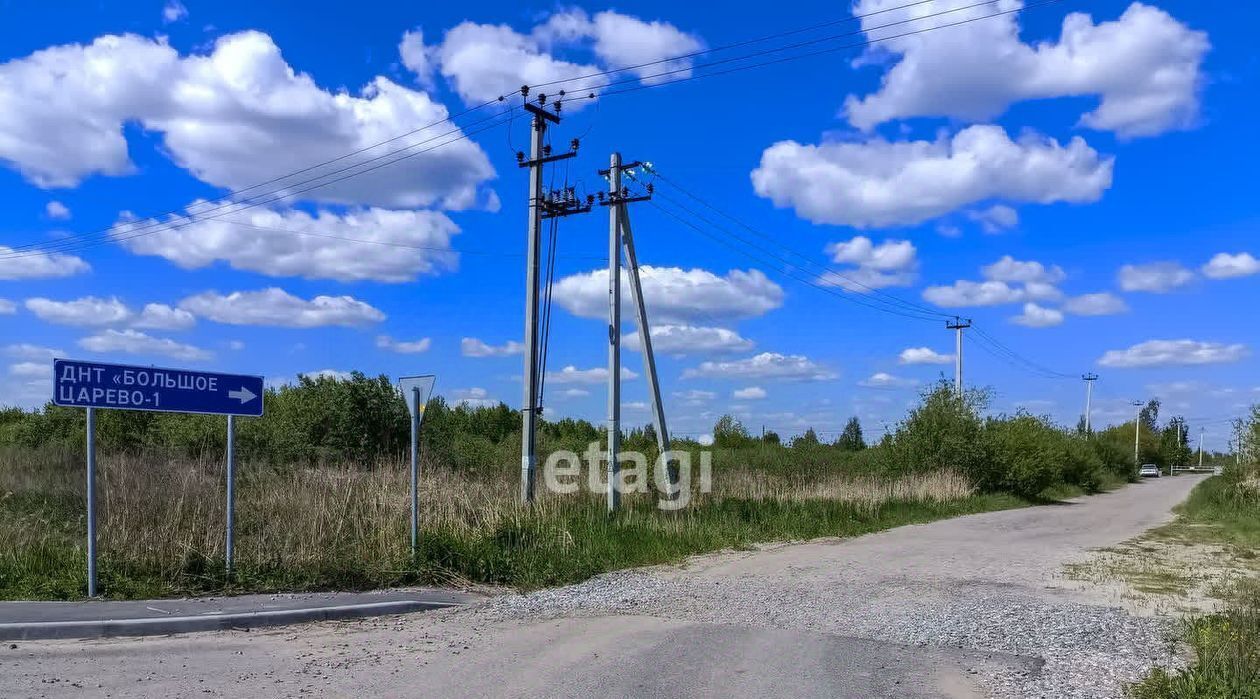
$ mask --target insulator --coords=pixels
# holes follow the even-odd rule
[[[543,146],[543,152],[544,156],[549,156],[551,153],[551,145],[547,144]]]
[[[540,105],[546,105],[547,96],[543,93],[539,93],[538,97],[538,101]]]
[[[516,154],[516,158],[518,162],[524,162],[525,156],[524,152],[519,150]]]
[[[580,143],[578,138],[573,138],[571,141],[571,150],[576,151],[578,150]]]
[[[520,89],[522,96],[528,96],[530,89],[528,85],[523,85]]]

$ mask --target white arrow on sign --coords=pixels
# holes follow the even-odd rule
[[[231,390],[228,392],[228,396],[239,400],[241,404],[243,404],[252,400],[258,396],[247,388],[243,387],[239,390]]]

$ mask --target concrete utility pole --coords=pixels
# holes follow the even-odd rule
[[[607,506],[610,512],[620,507],[620,469],[619,458],[620,436],[620,383],[621,301],[620,297],[621,235],[620,206],[609,206],[609,213],[608,360],[607,477]],[[610,200],[618,197],[622,187],[621,155],[614,152],[610,158],[608,176]]]
[[[1141,409],[1144,404],[1140,401],[1135,401],[1131,404],[1137,408],[1137,412],[1135,416],[1135,438],[1134,457],[1135,465],[1140,466],[1139,446],[1140,442]]]
[[[963,396],[963,329],[970,328],[973,322],[969,319],[962,319],[956,316],[952,321],[947,321],[946,324],[947,329],[955,330],[956,334],[956,354],[955,389],[960,400]]]
[[[600,193],[600,204],[610,208],[609,271],[609,417],[608,510],[615,511],[620,505],[620,469],[616,454],[619,448],[620,358],[620,285],[619,280],[622,248],[624,250],[641,351],[644,358],[645,375],[649,386],[653,419],[657,442],[661,455],[669,451],[670,440],[662,404],[647,313],[643,297],[639,269],[627,204],[651,199],[652,185],[648,183],[646,195],[632,196],[622,184],[622,172],[645,165],[640,162],[622,163],[620,153],[613,153],[610,159],[610,168],[599,172],[610,180],[607,197]],[[669,467],[670,484],[676,484],[678,479],[672,463]]]
[[[1202,471],[1203,465],[1203,450],[1204,428],[1201,427],[1200,434],[1199,444],[1198,449],[1198,468]]]
[[[1093,373],[1088,373],[1081,376],[1086,383],[1087,389],[1084,420],[1085,424],[1085,431],[1087,435],[1092,434],[1092,390],[1093,384],[1098,378],[1097,374]]]
[[[522,420],[521,496],[523,502],[533,502],[536,465],[536,428],[538,415],[539,357],[538,316],[541,221],[545,215],[562,215],[556,212],[565,206],[543,196],[543,164],[576,156],[576,139],[570,152],[553,155],[544,143],[548,121],[558,125],[561,102],[553,102],[554,113],[546,111],[547,96],[539,93],[536,106],[528,99],[529,87],[521,87],[524,109],[532,114],[530,155],[527,161],[523,153],[517,153],[519,167],[529,167],[529,211],[526,268],[526,288]]]

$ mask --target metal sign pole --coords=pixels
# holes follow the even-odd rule
[[[96,465],[94,444],[95,428],[95,409],[89,407],[86,411],[86,494],[87,516],[87,566],[88,570],[87,593],[88,597],[97,597],[96,519],[95,475]]]
[[[411,416],[411,516],[410,522],[411,532],[411,551],[414,559],[418,548],[419,509],[418,505],[419,451],[418,441],[421,410],[420,401],[420,387],[412,387],[413,402],[416,407]]]
[[[225,566],[227,579],[230,583],[233,571],[234,551],[234,508],[235,486],[235,464],[234,441],[235,423],[233,415],[227,415],[226,478],[226,525],[225,548]]]

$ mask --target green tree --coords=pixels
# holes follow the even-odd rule
[[[849,419],[836,442],[836,446],[845,451],[860,451],[866,448],[866,444],[864,440],[862,428],[858,418],[855,416]]]
[[[750,434],[741,422],[732,415],[726,414],[718,419],[713,428],[713,434],[714,446],[721,448],[727,448],[738,449],[749,445],[753,442]]]
[[[804,433],[793,439],[791,447],[796,448],[810,448],[820,446],[820,441],[814,429],[810,426]]]

